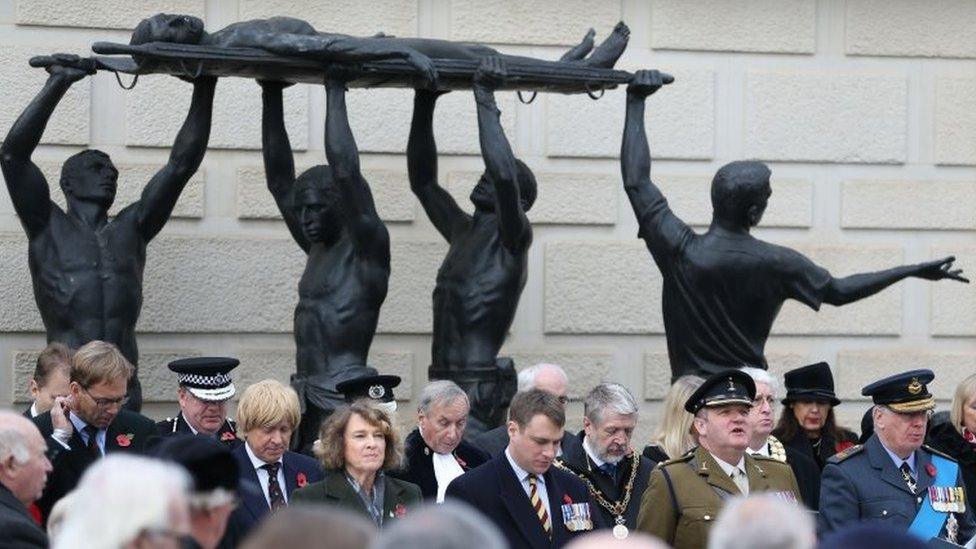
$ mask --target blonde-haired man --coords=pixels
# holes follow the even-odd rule
[[[51,410],[32,419],[48,442],[53,469],[43,495],[36,503],[45,520],[53,505],[63,496],[74,489],[82,475],[89,466],[107,453],[122,452],[142,452],[147,441],[155,434],[155,423],[148,418],[122,408],[128,400],[127,385],[135,370],[114,344],[96,340],[83,345],[75,353],[72,360],[68,397],[57,397]]]
[[[292,434],[298,428],[301,415],[298,396],[293,389],[275,380],[259,381],[245,389],[238,404],[237,423],[239,434],[245,442],[235,447],[232,452],[238,464],[241,476],[240,483],[241,504],[231,516],[223,542],[235,546],[242,540],[258,521],[268,514],[286,506],[295,490],[324,477],[317,460],[288,450]]]

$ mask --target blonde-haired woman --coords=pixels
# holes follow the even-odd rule
[[[421,490],[417,485],[391,477],[384,472],[399,468],[403,457],[397,434],[387,414],[366,399],[361,399],[333,413],[321,428],[315,452],[326,471],[325,479],[295,492],[295,502],[319,503],[341,507],[361,514],[379,527],[407,515],[408,509],[420,504],[422,500]]]
[[[662,421],[659,425],[650,445],[646,446],[643,451],[643,456],[656,462],[661,462],[680,457],[697,444],[691,430],[694,416],[686,411],[684,407],[686,401],[703,382],[703,378],[692,375],[678,377],[669,389],[664,400],[664,412]]]
[[[973,509],[976,504],[976,457],[976,373],[966,378],[957,386],[949,414],[949,423],[933,424],[928,434],[928,444],[949,455],[958,461],[964,484],[968,508]]]
[[[298,426],[300,418],[299,401],[294,389],[269,378],[245,388],[237,407],[237,422],[239,433],[244,442],[235,447],[232,452],[238,464],[241,480],[240,486],[241,502],[230,518],[224,540],[235,546],[241,541],[257,522],[270,512],[275,512],[289,504],[293,491],[322,478],[322,471],[314,459],[288,450],[292,434]]]

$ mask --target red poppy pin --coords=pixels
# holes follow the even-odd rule
[[[235,434],[232,432],[228,431],[223,433],[222,434],[220,438],[221,441],[231,441],[236,439],[237,438]]]
[[[936,476],[937,470],[935,466],[931,463],[930,463],[926,465],[926,470],[929,475],[929,476],[934,478]]]
[[[842,441],[835,444],[835,451],[839,453],[845,450],[854,446],[854,443],[850,441]]]
[[[469,467],[468,466],[465,461],[461,458],[455,454],[455,458],[457,462],[462,468],[466,469]]]
[[[573,500],[571,498],[568,494],[564,494],[563,499],[564,503],[568,505],[572,505],[573,504]]]
[[[129,447],[134,437],[134,433],[130,433],[126,434],[119,434],[116,438],[116,442],[119,447]]]
[[[308,482],[306,474],[302,472],[299,472],[296,477],[296,483],[298,488],[306,486]]]
[[[398,503],[394,508],[394,517],[401,518],[405,516],[407,512],[406,507],[402,503]]]

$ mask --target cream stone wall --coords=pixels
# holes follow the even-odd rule
[[[164,10],[201,16],[211,31],[245,18],[290,15],[305,18],[321,29],[366,35],[374,32],[484,42],[510,53],[554,59],[593,26],[601,40],[618,19],[629,23],[633,36],[619,69],[659,68],[678,79],[648,101],[647,119],[655,179],[679,215],[701,230],[710,222],[709,181],[716,168],[733,159],[756,158],[771,163],[774,192],[759,237],[797,247],[838,276],[956,253],[960,265],[976,276],[976,3],[969,0],[532,0],[0,0],[0,130],[5,131],[43,83],[46,74],[26,65],[31,55],[63,51],[85,54],[93,41],[127,42],[130,30],[142,18]],[[617,159],[624,114],[622,89],[594,101],[584,96],[543,95],[527,106],[510,93],[499,94],[503,124],[517,154],[533,167],[540,184],[528,281],[505,351],[521,367],[544,359],[567,368],[576,400],[601,379],[625,383],[644,402],[640,438],[647,438],[658,417],[669,374],[660,308],[660,276],[636,234],[637,226],[622,189]],[[264,186],[260,154],[260,91],[252,81],[228,78],[218,85],[210,152],[175,208],[174,217],[148,249],[144,305],[138,331],[147,413],[160,418],[175,410],[174,378],[164,367],[174,357],[209,354],[240,356],[243,363],[236,376],[241,386],[270,375],[285,381],[293,369],[292,314],[304,256],[290,238]],[[932,367],[939,377],[933,387],[944,407],[956,381],[976,371],[976,293],[973,286],[909,280],[859,304],[813,312],[793,302],[785,306],[767,348],[775,373],[822,359],[834,366],[843,422],[855,427],[866,405],[858,391],[863,384],[889,373],[915,367]],[[401,421],[409,423],[412,398],[426,379],[431,329],[430,293],[446,247],[409,191],[403,154],[409,129],[412,93],[402,90],[353,90],[349,99],[350,116],[377,205],[392,235],[392,276],[370,360],[378,369],[403,376]],[[122,91],[110,73],[76,83],[56,111],[34,159],[48,177],[55,201],[64,203],[56,184],[62,160],[86,146],[108,151],[120,169],[119,206],[136,198],[143,184],[164,161],[190,100],[190,85],[167,76],[143,77],[132,91]],[[0,192],[0,362],[0,405],[23,405],[27,378],[44,339],[30,286],[24,238],[6,192]],[[435,122],[442,184],[464,203],[482,168],[471,94],[454,92],[440,100]],[[299,168],[323,162],[324,92],[301,84],[286,90],[286,118]],[[579,428],[581,404],[571,403],[571,427]]]

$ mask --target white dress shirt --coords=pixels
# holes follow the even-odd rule
[[[36,401],[35,401],[31,403],[30,411],[31,418],[36,417],[40,414],[38,413],[36,405]]]
[[[767,457],[771,457],[768,439],[758,450],[754,450],[748,447],[746,448],[746,452],[751,455],[759,455]]]
[[[251,463],[254,468],[265,499],[269,507],[271,506],[269,491],[269,475],[267,470],[263,468],[266,463],[255,455],[251,449],[249,444],[245,442],[245,449]],[[289,497],[287,490],[283,466],[283,459],[278,460],[279,466],[277,476],[278,482],[285,502],[288,503]]]
[[[432,461],[437,487],[436,503],[443,503],[447,486],[456,478],[464,474],[464,470],[457,461],[453,454],[443,454],[432,452]]]
[[[505,455],[516,476],[519,480],[527,496],[531,500],[531,488],[529,484],[529,473],[521,468],[515,461],[511,455],[509,450],[506,446]],[[538,495],[546,509],[551,522],[555,523],[552,513],[543,475],[536,475],[536,488]]]
[[[740,459],[738,465],[731,465],[711,453],[713,458],[719,465],[722,469],[733,481],[739,489],[743,496],[747,496],[749,492],[748,478],[745,469],[744,455]]]

